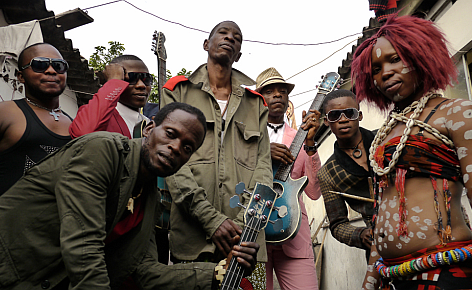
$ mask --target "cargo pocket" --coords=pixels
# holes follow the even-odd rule
[[[247,128],[245,124],[241,122],[235,121],[234,123],[236,128],[234,131],[234,140],[233,153],[238,164],[250,170],[254,170],[256,166],[257,162],[258,148],[260,133],[258,130],[250,130],[250,128]]]
[[[2,238],[0,236],[0,288],[2,288],[13,284],[19,281],[20,277],[15,267],[14,266],[13,261],[7,248]]]

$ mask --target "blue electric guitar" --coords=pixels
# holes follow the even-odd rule
[[[295,237],[300,227],[302,213],[300,208],[299,197],[308,183],[308,178],[304,176],[294,181],[290,176],[290,174],[294,163],[285,165],[281,164],[273,164],[274,180],[273,185],[273,189],[277,192],[278,196],[272,213],[270,217],[270,221],[271,225],[268,225],[265,230],[267,242],[276,244],[283,243],[290,239]],[[330,72],[324,76],[322,81],[318,89],[318,93],[310,107],[310,109],[320,110],[325,97],[329,92],[333,91],[340,80],[340,75],[334,72]],[[306,137],[308,132],[300,128],[290,146],[290,152],[296,159]]]
[[[240,206],[244,207],[241,203],[238,195],[245,192],[252,195],[246,208],[245,206],[244,227],[239,244],[239,245],[243,242],[255,242],[260,231],[267,225],[269,216],[272,210],[277,194],[270,186],[259,183],[257,183],[252,194],[245,189],[245,184],[241,182],[236,185],[236,190],[237,195],[233,196],[230,200],[230,206],[233,208]],[[238,290],[244,275],[244,270],[237,261],[235,257],[232,257],[226,271],[220,289],[223,290]]]

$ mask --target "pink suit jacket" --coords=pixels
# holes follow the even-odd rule
[[[69,128],[69,133],[73,139],[86,134],[98,131],[106,131],[119,133],[131,139],[131,134],[125,122],[116,109],[117,104],[120,96],[130,83],[124,82],[126,81],[112,79],[106,82],[93,97],[88,104],[82,105],[79,109],[76,117],[73,121]]]
[[[317,177],[317,172],[321,167],[321,162],[317,153],[309,157],[302,147],[292,169],[291,175],[292,179],[297,179],[303,176],[308,176],[309,182],[305,190],[305,194],[313,200],[315,200],[319,198],[321,194],[320,186]],[[306,209],[302,200],[302,196],[301,194],[299,200],[302,213],[302,220],[299,231],[293,239],[281,245],[276,246],[269,244],[267,246],[276,247],[281,247],[287,256],[293,258],[314,258],[311,239],[311,236]],[[286,123],[282,142],[289,148],[297,132]]]

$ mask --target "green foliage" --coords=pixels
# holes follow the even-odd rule
[[[148,102],[153,103],[159,103],[159,91],[157,77],[156,75],[152,74],[153,78],[153,83],[148,101]],[[177,76],[182,75],[186,77],[189,77],[192,72],[193,71],[188,71],[184,68],[183,68],[176,74]],[[172,74],[170,70],[166,70],[166,81],[172,78]]]
[[[107,64],[109,64],[111,60],[118,56],[122,55],[125,49],[124,44],[120,43],[116,41],[108,41],[109,48],[107,50],[105,46],[96,46],[95,51],[90,57],[89,62],[89,66],[95,70],[100,72],[104,70]]]

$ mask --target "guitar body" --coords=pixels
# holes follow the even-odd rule
[[[294,181],[290,175],[293,167],[293,163],[290,164],[274,164],[273,169],[274,174],[273,189],[278,195],[274,205],[274,209],[271,214],[269,219],[270,223],[265,229],[266,241],[270,243],[279,244],[283,243],[295,237],[300,227],[302,216],[299,200],[300,196],[308,184],[308,178],[304,176]],[[315,98],[309,109],[320,110],[323,102],[326,95],[333,90],[340,80],[339,73],[331,72],[324,76]],[[307,135],[307,131],[300,128],[297,132],[289,148],[292,155],[296,159]],[[322,141],[326,136],[324,129],[322,136],[315,136],[318,140]]]
[[[305,176],[295,180],[289,176],[285,182],[275,179],[273,183],[273,190],[279,195],[274,204],[279,210],[271,212],[269,220],[274,222],[278,219],[282,219],[282,229],[274,228],[274,224],[268,224],[265,229],[266,238],[266,242],[277,244],[283,243],[290,239],[294,238],[298,232],[300,228],[302,214],[299,199],[300,196],[308,184],[308,178]]]

